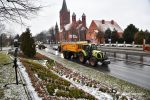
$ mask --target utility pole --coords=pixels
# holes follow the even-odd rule
[[[16,84],[17,86],[19,82],[18,81],[17,68],[18,68],[17,59],[18,51],[18,47],[16,47],[14,55],[15,59],[14,57],[14,65],[13,66],[15,69],[16,80]]]

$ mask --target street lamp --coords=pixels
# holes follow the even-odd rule
[[[116,97],[117,90],[113,88],[112,87],[111,93],[112,91],[114,98],[113,96],[113,100],[117,100],[115,99]]]
[[[3,42],[2,44],[3,40],[2,42],[3,37],[2,39],[3,34],[2,32],[0,37],[2,38],[0,38],[1,42],[0,45],[1,43],[1,50],[2,52],[2,48]]]

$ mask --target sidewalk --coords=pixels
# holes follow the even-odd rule
[[[9,62],[13,62],[11,60],[7,59],[7,61],[5,61],[7,57],[6,56],[8,55],[2,54],[0,51],[0,100],[7,100],[5,99],[10,100],[28,100],[28,96],[26,94],[25,88],[22,83],[21,78],[18,74],[18,79],[19,83],[17,86],[16,83],[15,68],[11,67],[14,65],[12,64],[2,65]]]

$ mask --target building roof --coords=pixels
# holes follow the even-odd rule
[[[83,12],[83,15],[81,16],[86,16]]]
[[[64,27],[65,30],[68,31],[72,28],[72,23],[68,23],[70,24],[66,24]]]
[[[67,7],[66,2],[67,1],[63,0],[63,4],[61,10],[62,11],[68,11]]]
[[[81,24],[77,23],[75,24],[77,24],[75,28],[75,29],[79,30],[83,30],[82,31],[87,29],[88,28],[84,27],[82,23]],[[70,23],[64,26],[65,31],[67,31],[71,30],[72,27],[73,29],[73,23]]]
[[[115,29],[117,32],[122,33],[123,31],[119,25],[114,21],[112,19],[112,21],[96,20],[93,20],[97,27],[99,31],[105,32],[108,28],[112,31]],[[113,21],[113,24],[112,22]]]
[[[72,16],[76,16],[77,15],[73,12]]]

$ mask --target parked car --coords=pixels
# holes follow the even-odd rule
[[[53,50],[58,50],[58,46],[56,44],[54,47],[53,45]]]
[[[39,44],[38,47],[39,49],[43,49],[48,48],[43,44]]]

